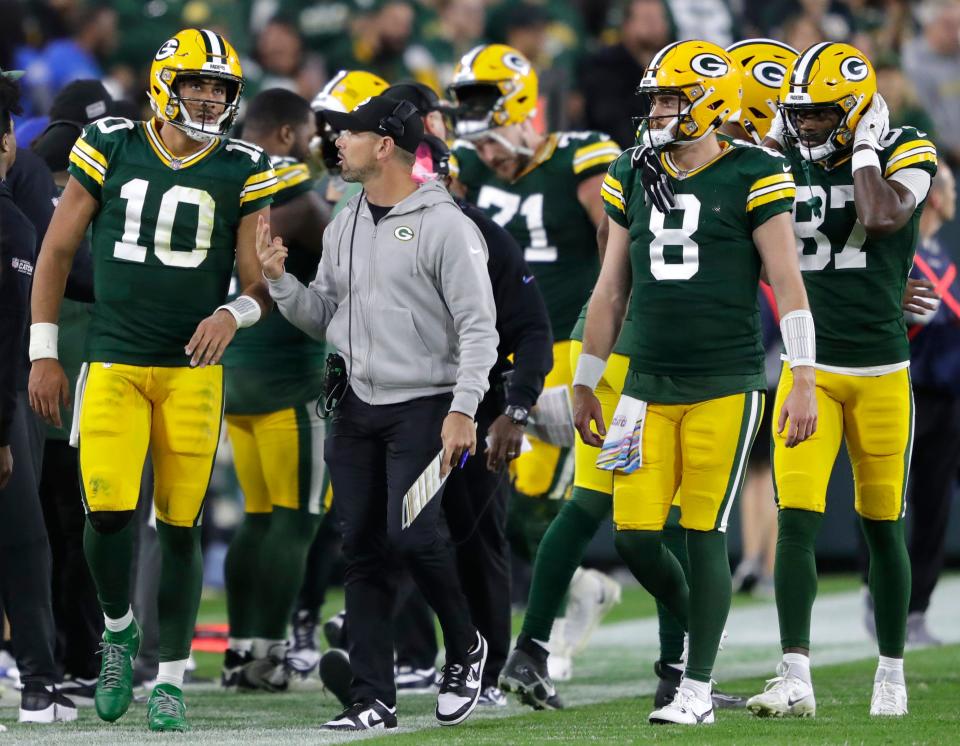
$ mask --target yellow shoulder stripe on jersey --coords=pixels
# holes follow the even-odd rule
[[[278,182],[274,170],[271,168],[266,171],[255,174],[249,177],[245,183],[240,195],[240,204],[256,200],[273,194],[278,191]]]
[[[609,140],[600,142],[585,146],[574,152],[573,167],[574,174],[579,174],[592,167],[611,162],[617,158],[621,151],[617,144]]]
[[[758,191],[755,196],[749,197],[746,206],[746,211],[749,212],[758,207],[771,202],[782,199],[789,199],[792,203],[796,197],[796,186],[792,183],[784,183],[784,184],[772,186]]]
[[[938,160],[936,150],[932,142],[928,140],[915,140],[902,145],[895,150],[887,162],[884,174],[885,178],[904,168],[926,162],[937,164]]]
[[[81,149],[74,146],[69,155],[69,161],[83,172],[99,185],[103,186],[105,175],[105,171],[101,165],[91,160]]]
[[[194,165],[210,154],[215,151],[220,142],[219,138],[212,138],[202,149],[197,152],[181,158],[175,156],[167,149],[162,140],[157,129],[157,119],[153,119],[142,123],[149,143],[154,152],[163,163],[171,168],[182,169]]]
[[[449,169],[450,176],[453,178],[458,178],[460,171],[459,162],[456,156],[452,152],[449,157],[448,165]]]
[[[78,138],[75,142],[75,146],[82,150],[84,154],[90,157],[105,169],[108,167],[108,162],[105,156],[100,153],[97,149],[81,138]]]
[[[608,173],[605,177],[601,185],[601,195],[603,199],[615,207],[626,215],[625,205],[625,201],[623,197],[621,182]]]
[[[791,172],[781,172],[759,179],[752,184],[749,191],[751,193],[769,186],[786,182],[793,184],[795,180]]]
[[[309,168],[304,164],[299,163],[279,168],[275,171],[278,184],[278,190],[289,188],[300,184],[310,179],[310,175]]]

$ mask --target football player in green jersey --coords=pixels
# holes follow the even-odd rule
[[[797,449],[786,449],[781,436],[774,435],[774,475],[780,511],[775,580],[783,660],[766,690],[750,700],[747,707],[760,716],[814,716],[816,705],[810,674],[810,622],[817,584],[814,546],[825,508],[827,485],[841,441],[845,441],[853,468],[856,508],[870,553],[869,583],[874,602],[879,658],[870,710],[873,716],[902,716],[908,712],[903,657],[911,575],[903,531],[904,497],[912,445],[913,403],[908,369],[910,356],[901,303],[919,232],[919,220],[937,162],[936,148],[924,134],[911,127],[889,130],[887,107],[877,92],[875,72],[863,53],[847,44],[819,43],[805,50],[791,67],[780,91],[780,114],[765,142],[784,151],[798,175],[794,222],[799,260],[817,329],[817,397],[821,423],[816,435]],[[777,400],[790,385],[790,370],[783,369]]]
[[[70,177],[46,234],[34,284],[32,306],[30,398],[35,410],[54,425],[61,422],[59,404],[70,401],[64,372],[57,359],[57,319],[66,277],[79,242],[91,221],[95,297],[86,350],[87,368],[78,387],[73,429],[79,433],[81,483],[86,511],[85,552],[105,618],[101,671],[94,700],[99,717],[110,722],[124,715],[132,699],[132,668],[141,637],[130,607],[130,570],[135,510],[147,448],[151,452],[155,477],[154,502],[163,563],[159,586],[159,675],[146,710],[151,731],[187,730],[181,683],[192,640],[202,581],[199,523],[221,425],[223,390],[220,357],[239,327],[251,326],[270,306],[257,257],[257,243],[269,243],[269,206],[277,179],[267,157],[259,147],[225,137],[238,109],[244,79],[236,52],[220,35],[208,30],[186,29],[165,42],[153,58],[148,92],[156,117],[146,123],[108,117],[86,127],[70,154]],[[223,306],[235,261],[244,294]]]
[[[620,147],[606,135],[595,131],[539,133],[532,122],[538,102],[537,75],[529,60],[510,46],[492,44],[475,47],[459,61],[450,90],[457,106],[457,136],[449,163],[455,187],[509,231],[520,244],[546,302],[554,338],[554,366],[543,387],[547,396],[571,385],[571,333],[597,275],[596,229],[604,220],[600,188],[607,166],[620,154]],[[567,439],[552,443],[530,437],[534,449],[518,457],[511,465],[515,491],[510,510],[510,536],[515,547],[532,562],[545,530],[569,494],[575,467],[572,427]],[[619,587],[608,577],[592,572],[580,575],[572,590],[581,589],[585,619],[569,626],[572,639],[565,634],[556,636],[550,662],[555,674],[568,679],[571,650],[585,642],[597,620],[619,597]],[[560,570],[562,589],[552,608],[561,602],[573,571]],[[556,613],[545,611],[537,628],[549,629]],[[551,636],[540,630],[535,636],[543,641]],[[552,590],[543,589],[546,596],[555,596]],[[570,605],[579,608],[579,596]],[[591,515],[599,511],[591,505]]]
[[[796,382],[777,413],[777,426],[791,447],[807,439],[816,429],[813,364],[815,354],[813,324],[795,254],[790,215],[796,190],[787,160],[750,143],[717,139],[716,131],[740,105],[739,69],[723,49],[701,40],[669,44],[652,59],[639,89],[651,96],[651,111],[640,145],[623,154],[610,168],[602,189],[610,226],[603,266],[590,302],[575,382],[575,423],[584,442],[601,447],[598,465],[613,472],[615,544],[634,575],[688,630],[689,652],[684,673],[672,702],[650,714],[651,722],[695,725],[714,721],[710,677],[729,608],[731,587],[725,532],[729,514],[740,491],[748,456],[761,415],[766,384],[756,296],[761,267],[765,269],[783,316],[781,327]],[[619,334],[629,298],[632,314],[629,366],[622,395],[608,432],[595,389]],[[664,548],[660,535],[672,502],[679,505],[687,539],[689,585],[675,556]]]
[[[285,641],[286,625],[304,574],[307,553],[322,517],[326,482],[322,457],[323,425],[314,405],[322,390],[324,344],[303,334],[279,314],[272,314],[252,328],[240,330],[224,355],[226,424],[245,505],[245,518],[232,538],[225,565],[229,634],[221,684],[279,692],[286,689],[291,671],[304,675],[314,669],[320,657],[313,649],[288,657]],[[271,209],[271,229],[284,236],[290,253],[286,267],[304,283],[313,280],[320,259],[320,238],[326,223],[320,195],[314,191],[308,166],[309,144],[318,127],[308,101],[286,89],[270,89],[260,92],[248,105],[243,130],[244,139],[263,148],[270,157],[278,182]]]

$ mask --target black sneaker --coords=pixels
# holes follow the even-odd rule
[[[322,726],[322,729],[340,731],[362,731],[372,729],[397,729],[396,707],[388,707],[378,699],[371,703],[357,703],[349,706],[339,715]]]
[[[251,651],[240,652],[230,649],[226,649],[224,656],[224,660],[221,675],[221,687],[229,689],[237,687],[243,667],[250,663],[253,659]]]
[[[77,710],[75,704],[54,687],[36,683],[26,683],[21,692],[21,702],[19,710],[19,723],[49,724],[59,722],[69,722],[77,720]]]
[[[684,672],[674,666],[666,664],[661,661],[656,661],[654,667],[655,672],[658,677],[659,681],[654,700],[655,708],[659,709],[671,704]],[[746,707],[746,699],[736,695],[728,694],[718,690],[714,687],[712,693],[713,704],[715,709],[739,709]]]
[[[317,620],[308,610],[299,610],[293,615],[292,624],[292,640],[286,656],[288,667],[298,678],[306,680],[319,664],[320,655],[317,645],[316,638]]]
[[[345,650],[337,649],[330,649],[321,656],[319,666],[319,675],[323,686],[335,696],[344,706],[349,708],[351,704],[350,688],[352,680],[352,670],[350,666],[349,655]]]
[[[329,648],[338,648],[344,650],[348,649],[346,638],[345,625],[346,618],[345,611],[341,611],[324,623],[323,628],[323,632]]]
[[[456,725],[467,719],[476,707],[481,691],[481,683],[488,650],[486,641],[478,631],[476,644],[468,653],[467,660],[462,663],[448,663],[443,669],[436,709],[436,718],[441,725]]]
[[[59,692],[66,696],[78,706],[93,706],[94,699],[97,677],[90,678],[68,677],[62,682],[58,688]]]
[[[563,705],[549,676],[546,660],[540,661],[520,648],[513,648],[500,674],[499,687],[502,691],[518,694],[521,702],[537,710],[551,709],[556,710],[563,709]]]

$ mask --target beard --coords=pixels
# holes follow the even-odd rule
[[[367,164],[349,168],[346,164],[342,164],[340,176],[345,181],[351,183],[364,183],[377,173],[377,169],[375,164]]]

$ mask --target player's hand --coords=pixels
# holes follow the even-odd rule
[[[454,467],[458,466],[465,452],[471,455],[475,455],[477,442],[476,429],[473,419],[460,412],[450,412],[445,418],[442,425],[441,436],[443,447],[441,459],[440,476],[445,477]]]
[[[870,105],[864,113],[856,127],[854,145],[855,150],[861,146],[865,146],[876,151],[881,149],[880,141],[885,137],[889,130],[889,110],[882,96],[877,92],[873,98]]]
[[[269,223],[261,214],[258,218],[256,233],[256,252],[262,268],[263,275],[268,279],[275,280],[280,279],[284,273],[284,263],[289,251],[283,244],[282,237],[271,237]]]
[[[501,415],[494,420],[488,430],[490,443],[487,453],[487,468],[491,471],[498,471],[519,455],[521,450],[524,428],[505,415]]]
[[[772,119],[770,127],[764,138],[769,138],[777,143],[782,151],[785,149],[785,131],[786,127],[784,119],[785,115],[778,111],[776,115]]]
[[[799,366],[793,369],[793,385],[779,413],[777,432],[780,435],[789,424],[785,445],[789,448],[794,447],[810,437],[817,431],[817,410],[815,376],[814,369],[810,366]]]
[[[934,284],[926,279],[908,278],[906,287],[902,302],[902,308],[906,313],[921,316],[931,315],[938,310],[940,303],[940,298],[936,292]]]
[[[644,200],[647,205],[651,205],[660,212],[664,214],[675,208],[676,204],[671,184],[656,150],[648,145],[643,145],[635,149],[631,159],[631,166],[641,172],[641,181],[644,191]]]
[[[4,489],[12,475],[13,467],[13,460],[11,447],[8,445],[0,447],[0,490]]]
[[[190,367],[204,367],[218,364],[226,348],[237,332],[237,322],[231,313],[223,309],[219,309],[199,323],[190,341],[184,348],[186,355],[190,356]]]
[[[574,390],[574,424],[583,442],[588,445],[596,447],[602,446],[606,432],[601,405],[594,392],[584,385],[575,385]],[[596,432],[591,428],[591,423],[596,423]]]
[[[71,396],[69,382],[60,362],[54,358],[44,358],[36,360],[32,363],[29,377],[28,390],[29,399],[31,408],[46,422],[56,427],[62,427],[60,408],[61,403],[66,407],[71,406]]]

